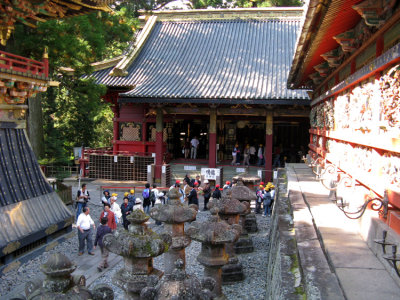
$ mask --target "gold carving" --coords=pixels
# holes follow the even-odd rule
[[[18,249],[21,245],[20,242],[16,241],[14,242],[12,242],[7,245],[3,250],[3,254],[8,254],[13,252]]]
[[[45,251],[48,251],[54,249],[59,243],[56,241],[53,242],[46,246]]]
[[[55,224],[54,224],[50,226],[45,230],[45,232],[48,236],[49,235],[57,231],[58,230],[58,226]]]
[[[13,262],[9,264],[3,269],[3,273],[5,274],[18,268],[21,264],[21,262],[19,261],[13,261]]]

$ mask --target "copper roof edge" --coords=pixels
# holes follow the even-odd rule
[[[200,9],[182,10],[160,11],[154,11],[150,12],[144,11],[138,11],[147,18],[149,16],[153,15],[158,17],[158,21],[167,21],[190,20],[198,20],[209,19],[213,20],[218,19],[247,18],[263,18],[268,17],[272,18],[281,17],[295,17],[300,18],[303,14],[303,7],[270,7],[266,8],[236,8],[214,9]]]
[[[141,51],[152,31],[157,21],[157,16],[151,16],[147,20],[145,25],[143,29],[135,42],[134,46],[131,51],[124,56],[122,60],[120,60],[109,74],[111,76],[125,76],[129,73],[126,71],[128,68],[139,54]]]
[[[301,66],[302,59],[307,53],[312,42],[315,37],[315,32],[313,32],[313,28],[316,26],[316,22],[322,18],[319,17],[319,13],[326,13],[328,7],[331,0],[308,0],[308,2],[306,5],[306,12],[303,16],[302,23],[302,29],[301,33],[298,38],[296,45],[296,50],[293,59],[287,82],[287,87],[290,89],[295,89],[299,79],[299,70]]]
[[[124,57],[124,55],[119,55],[119,56],[109,59],[93,63],[89,64],[94,68],[94,71],[98,71],[106,69],[112,67],[116,66]],[[65,67],[60,67],[59,70],[67,74],[68,75],[73,75],[75,71],[73,68]]]

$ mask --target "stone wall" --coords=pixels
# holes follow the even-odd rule
[[[303,299],[304,293],[299,266],[299,261],[294,230],[293,229],[293,222],[287,187],[287,178],[285,170],[281,169],[278,175],[278,182],[275,183],[276,187],[276,197],[270,227],[270,234],[269,257],[267,275],[267,284],[266,289],[267,295],[267,299]]]

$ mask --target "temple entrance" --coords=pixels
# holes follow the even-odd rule
[[[185,158],[185,143],[190,145],[190,141],[195,137],[199,140],[199,144],[197,154],[197,159],[208,159],[208,121],[202,120],[181,120],[177,119],[173,124],[173,135],[172,144],[170,148],[169,148],[173,158],[176,159],[181,158]],[[188,157],[190,158],[190,152]]]
[[[224,138],[220,140],[219,153],[219,160],[231,160],[231,154],[234,147],[237,142],[241,151],[243,151],[247,144],[251,147],[252,146],[257,150],[260,144],[265,145],[265,123],[260,122],[240,121],[237,122],[233,122],[225,123],[224,129],[219,133],[222,133]],[[253,157],[251,164],[255,164],[256,162]]]

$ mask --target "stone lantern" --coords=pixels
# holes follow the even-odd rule
[[[218,215],[218,207],[213,207],[210,211],[211,215],[208,222],[199,223],[198,221],[193,222],[186,232],[193,239],[202,243],[202,249],[197,259],[204,267],[204,276],[213,278],[216,284],[213,290],[217,297],[216,299],[224,299],[225,297],[222,292],[221,284],[223,280],[221,276],[222,272],[221,267],[228,262],[228,256],[225,251],[225,243],[231,243],[237,240],[240,234],[241,228],[238,224],[230,225],[226,222],[220,219]]]
[[[246,205],[247,209],[245,212],[240,214],[240,219],[239,223],[242,227],[242,231],[240,239],[236,242],[235,247],[236,253],[249,253],[254,251],[254,249],[252,241],[248,234],[248,230],[249,226],[246,226],[249,222],[253,224],[249,227],[253,228],[254,226],[257,227],[255,215],[253,213],[253,217],[249,217],[251,210],[250,206],[251,200],[256,200],[257,198],[255,193],[243,184],[241,178],[239,178],[236,185],[231,188],[231,198],[239,201],[243,204]]]
[[[170,275],[168,280],[162,282],[155,287],[147,287],[142,290],[141,295],[141,299],[151,300],[158,299],[169,299],[192,300],[196,299],[201,300],[210,300],[215,298],[215,296],[211,291],[215,285],[214,279],[207,277],[201,281],[192,275],[187,275],[184,268],[184,264],[183,260],[179,259],[175,263],[175,268]]]
[[[153,267],[153,258],[162,254],[168,250],[171,239],[168,235],[159,236],[147,227],[145,223],[150,219],[142,210],[134,210],[127,218],[130,223],[127,230],[120,228],[116,230],[113,234],[108,234],[104,236],[103,241],[104,246],[110,251],[118,255],[123,256],[124,262],[124,267],[120,270],[116,272],[113,278],[114,283],[125,291],[125,299],[140,299],[140,293],[143,288],[146,287],[150,277],[162,278],[163,272]],[[152,281],[156,284],[155,280]]]
[[[173,271],[175,262],[180,258],[183,262],[183,268],[185,268],[185,248],[190,244],[191,240],[184,232],[184,222],[190,222],[196,219],[197,211],[195,205],[188,206],[181,203],[179,193],[176,189],[172,189],[169,193],[169,200],[167,205],[159,205],[152,208],[150,215],[153,219],[164,223],[165,232],[172,237],[172,242],[168,251],[164,255],[164,261],[165,271],[167,278]]]
[[[82,275],[78,275],[72,276],[71,274],[76,269],[76,265],[71,262],[68,257],[60,253],[54,253],[46,263],[41,266],[41,270],[46,276],[44,280],[38,279],[26,283],[25,290],[26,298],[22,297],[12,298],[15,299],[28,299],[33,300],[40,299],[59,300],[74,299],[79,300],[86,299],[101,300],[114,299],[114,293],[111,287],[103,284],[97,285],[91,290],[85,287],[86,283],[86,278]]]
[[[242,201],[247,201],[249,204],[249,210],[245,217],[243,225],[246,230],[250,233],[254,233],[258,231],[256,218],[255,214],[251,212],[251,203],[252,201],[256,202],[257,200],[256,192],[249,187],[255,184],[259,179],[259,177],[246,174],[240,177],[234,177],[236,181],[236,185],[232,187],[232,194],[237,200]]]
[[[236,199],[231,199],[231,189],[227,189],[223,194],[221,199],[212,199],[208,206],[211,210],[212,207],[217,207],[219,211],[218,215],[221,219],[225,221],[230,225],[236,224],[239,225],[240,214],[242,214],[246,212],[248,208],[247,205],[242,203]],[[236,282],[240,281],[244,279],[243,267],[235,253],[234,247],[234,243],[226,243],[225,248],[226,252],[229,257],[228,263],[222,267],[222,280],[223,284],[227,284]]]

